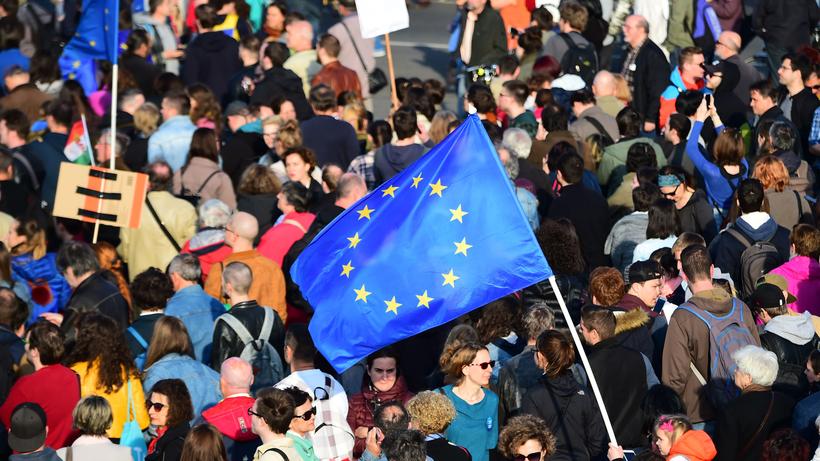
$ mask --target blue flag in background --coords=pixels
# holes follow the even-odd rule
[[[449,321],[485,304],[550,277],[552,272],[517,201],[513,188],[484,129],[476,116],[470,116],[458,129],[416,162],[349,208],[321,232],[302,253],[291,269],[291,276],[315,310],[309,329],[317,347],[340,373],[376,350]]]
[[[64,79],[73,79],[78,81],[83,87],[87,95],[97,90],[95,73],[96,69],[93,59],[106,60],[116,64],[120,48],[118,27],[119,5],[119,0],[88,0],[83,3],[81,17],[74,36],[65,47],[59,61],[60,68]]]

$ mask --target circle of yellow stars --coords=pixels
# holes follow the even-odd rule
[[[443,192],[449,187],[442,183],[440,179],[428,182],[429,192],[428,197],[443,197]],[[460,202],[457,207],[449,210],[451,215],[450,222],[464,223],[464,218],[470,213],[463,208]],[[461,279],[451,267],[448,272],[442,274],[442,287],[448,286],[455,288],[457,281]],[[467,242],[465,236],[461,241],[452,243],[455,247],[454,255],[468,256],[468,251],[474,246]],[[415,295],[417,299],[416,308],[430,308],[430,303],[435,299],[428,294],[428,289],[422,293]],[[368,303],[368,297],[372,294],[363,283],[359,289],[353,288],[355,295],[355,302]],[[392,313],[398,316],[398,309],[404,305],[397,300],[394,295],[388,300],[384,301],[386,308],[385,313]],[[355,211],[358,215],[357,222],[364,219],[370,221],[373,214],[377,210],[366,204],[361,208]],[[349,259],[347,263],[342,265],[340,276],[350,278],[351,273],[357,268],[353,266],[353,260]],[[396,198],[396,194],[400,187],[393,185],[380,190],[382,198],[389,197]],[[362,239],[357,231],[354,235],[346,238],[349,242],[348,249],[356,249]],[[412,178],[412,183],[409,187],[417,190],[424,179],[420,172],[418,175]]]

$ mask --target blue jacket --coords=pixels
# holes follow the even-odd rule
[[[179,170],[184,166],[188,153],[193,134],[197,127],[192,123],[188,115],[178,115],[165,121],[153,135],[151,135],[148,141],[148,150],[147,159],[149,163],[159,160],[165,160],[175,172]]]
[[[209,367],[187,356],[172,353],[163,357],[148,368],[145,372],[145,377],[142,381],[146,396],[150,396],[150,390],[159,380],[176,378],[184,381],[190,394],[195,416],[200,414],[205,410],[218,403],[222,398],[220,387],[220,375]]]
[[[179,290],[168,302],[164,312],[167,316],[177,317],[182,320],[186,327],[192,342],[196,359],[201,362],[207,364],[211,363],[210,356],[214,324],[217,317],[225,313],[225,308],[219,301],[205,293],[201,287],[196,284]]]
[[[739,186],[740,182],[748,176],[749,165],[745,157],[741,160],[742,165],[739,175],[730,178],[724,175],[722,168],[705,158],[699,147],[698,141],[703,127],[703,122],[695,121],[686,144],[686,152],[704,179],[707,195],[711,205],[718,204],[722,210],[730,210],[734,190]],[[718,133],[722,132],[724,128],[722,125],[715,128]]]
[[[12,278],[22,283],[28,287],[28,292],[32,299],[32,311],[28,321],[30,325],[43,313],[60,311],[64,309],[71,295],[71,289],[57,268],[56,263],[56,255],[48,252],[43,258],[35,260],[30,252],[12,258]],[[32,292],[32,287],[37,289]]]

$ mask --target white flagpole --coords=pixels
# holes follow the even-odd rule
[[[114,171],[115,167],[116,148],[116,115],[117,111],[118,85],[118,64],[115,62],[112,69],[112,94],[110,121],[110,142],[109,146],[110,152],[110,164],[109,168]]]
[[[591,387],[601,413],[611,443],[618,445],[616,437],[606,408],[603,401],[599,388],[580,339],[556,282],[554,276],[550,276],[549,281],[558,301],[579,355],[590,382]]]

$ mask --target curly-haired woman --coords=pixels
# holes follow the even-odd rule
[[[98,313],[81,314],[76,323],[78,330],[74,347],[66,362],[79,375],[81,384],[81,396],[98,395],[104,397],[112,407],[113,422],[107,433],[108,438],[117,439],[121,436],[123,427],[126,421],[135,417],[142,429],[146,428],[149,423],[148,414],[144,406],[140,404],[144,399],[143,390],[138,371],[127,345],[123,331],[117,323],[109,317]],[[133,406],[133,415],[128,415],[129,390]]]
[[[447,397],[437,392],[431,391],[423,391],[409,400],[406,404],[407,409],[411,417],[413,427],[425,434],[426,448],[428,456],[436,460],[443,459],[450,461],[471,461],[470,455],[467,450],[450,442],[445,438],[444,433],[456,416],[455,407]]]
[[[548,459],[554,453],[556,441],[543,420],[531,415],[521,415],[509,420],[499,437],[499,449],[506,458],[514,460],[541,461]]]

